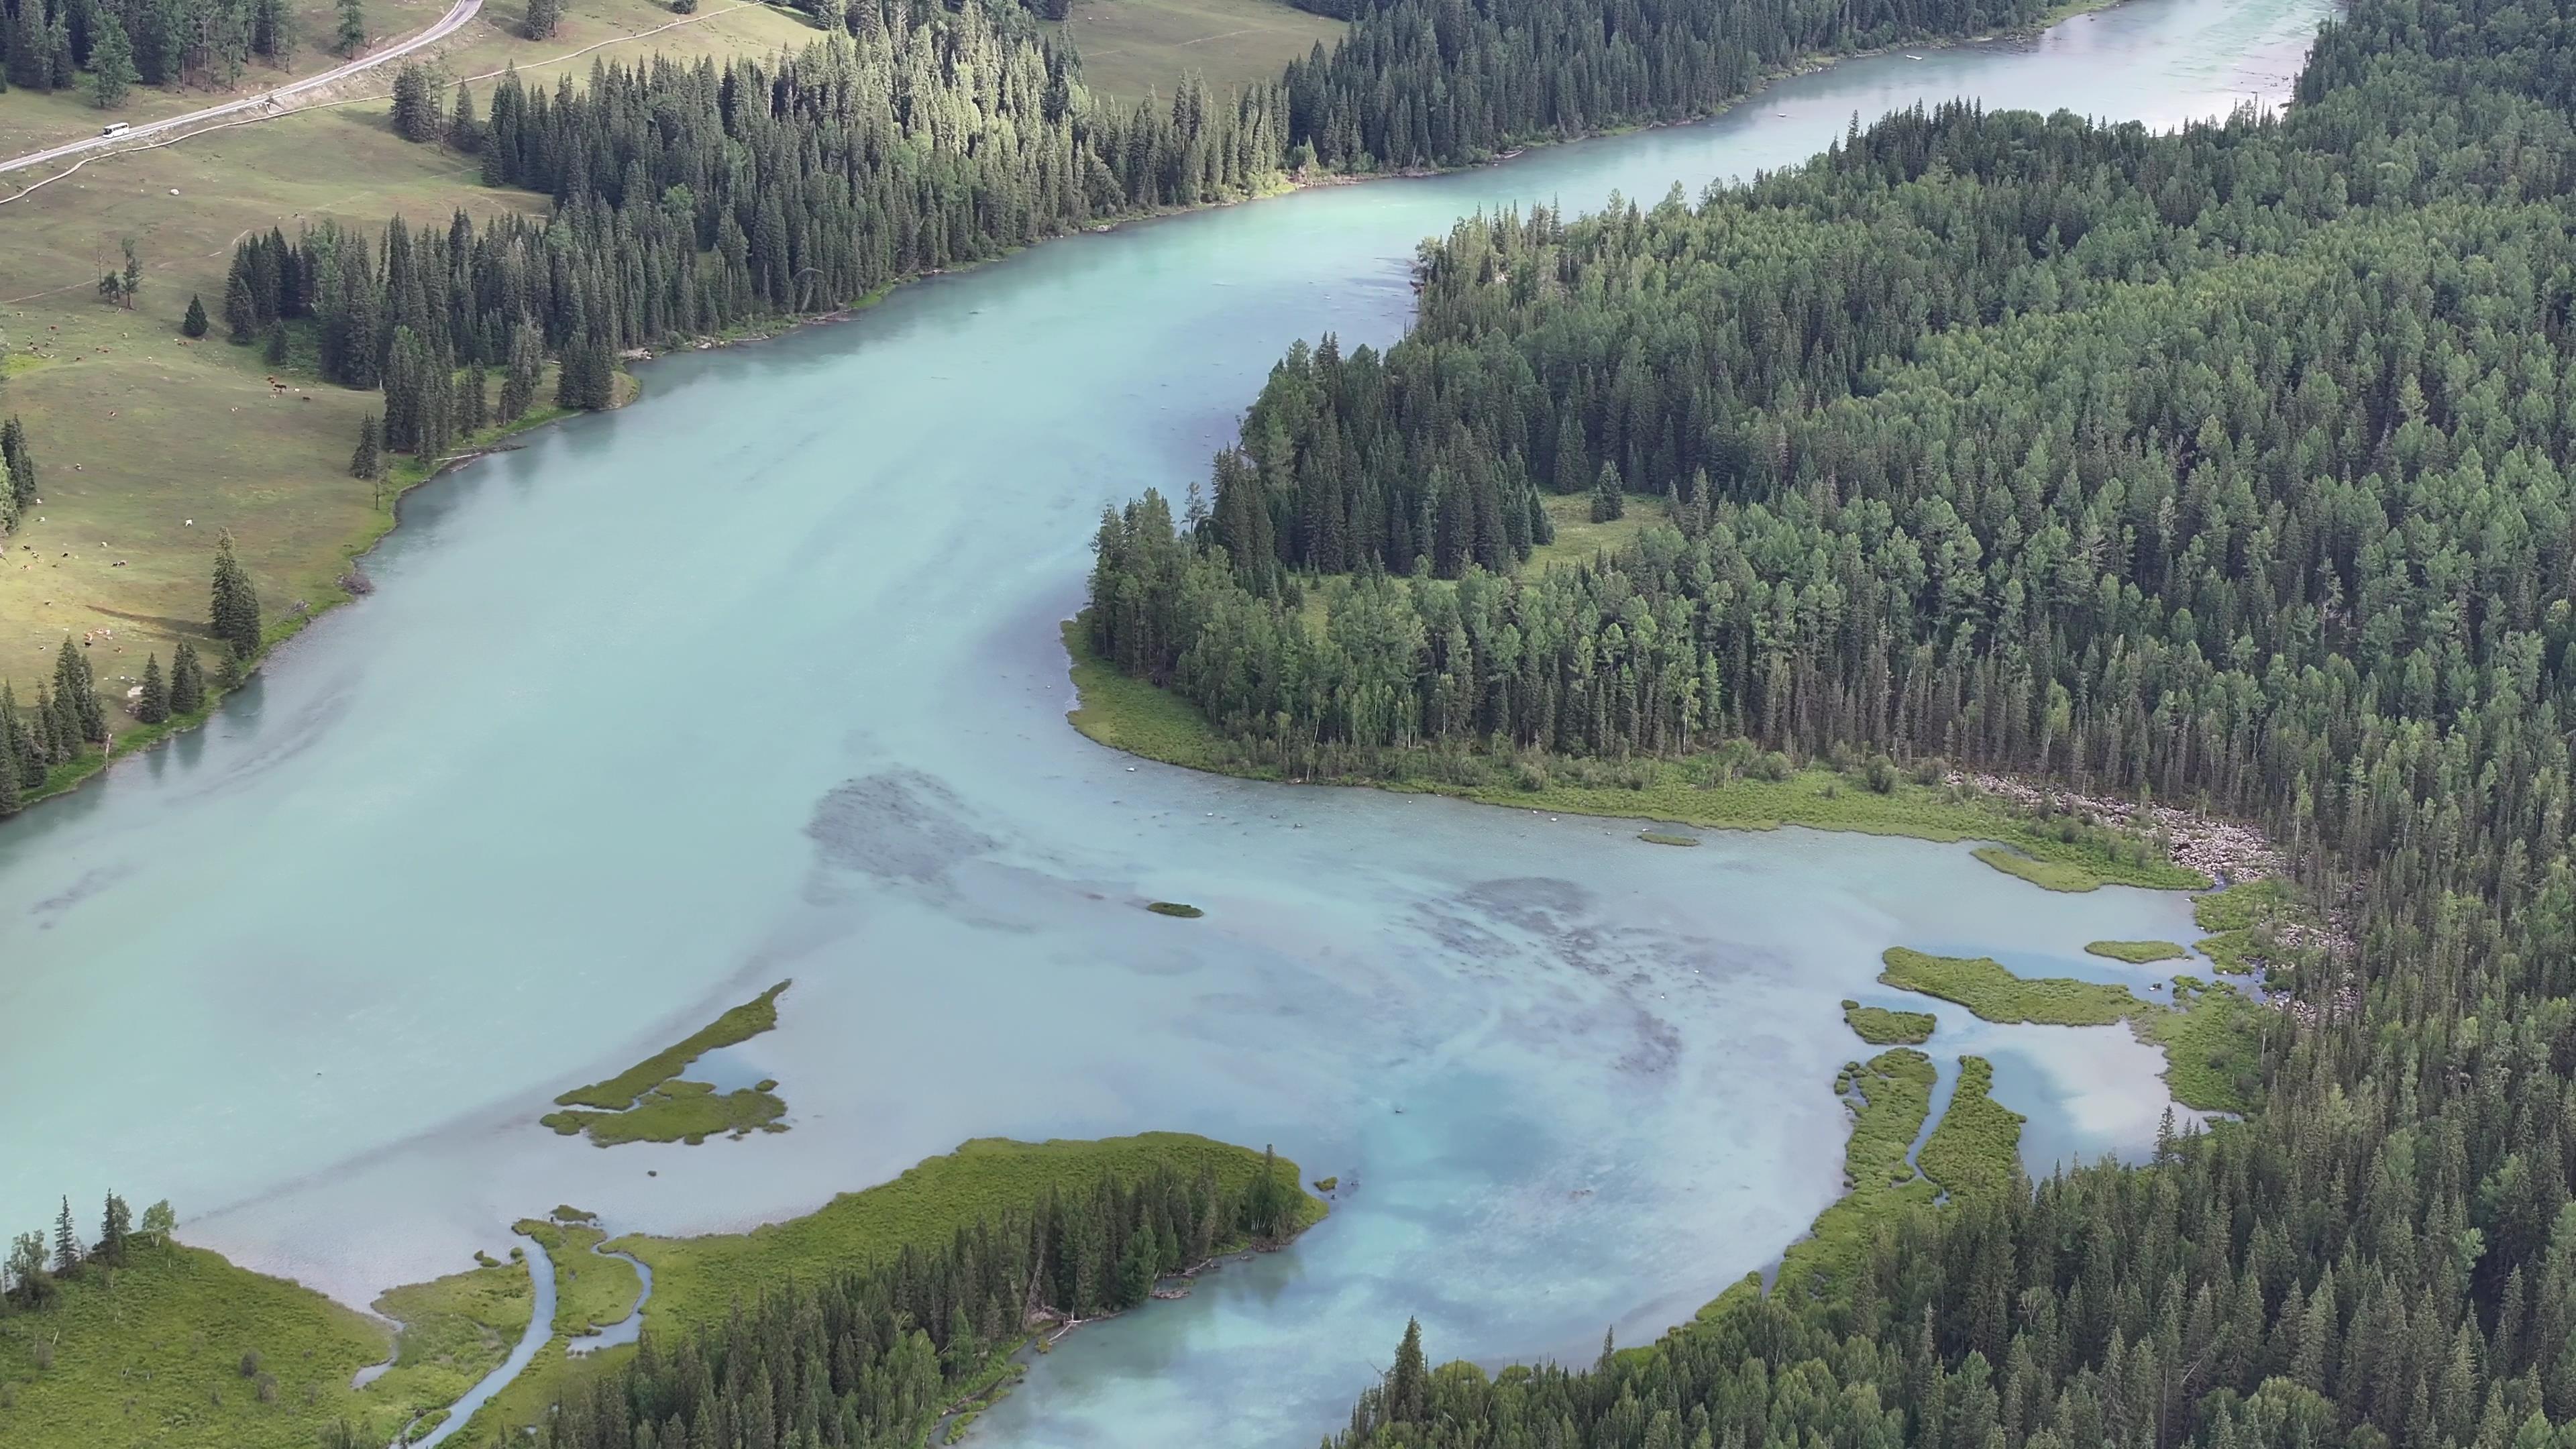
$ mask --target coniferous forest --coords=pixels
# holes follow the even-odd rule
[[[1676,754],[1738,736],[1799,755],[1864,750],[1983,766],[2255,820],[2288,850],[2307,892],[2351,921],[2352,947],[2277,977],[2261,1114],[2166,1144],[2144,1168],[2094,1167],[1902,1218],[1842,1283],[1789,1284],[1589,1369],[1428,1370],[1418,1341],[1356,1409],[1343,1445],[1650,1446],[2541,1445],[2576,1443],[2576,883],[2568,852],[2576,719],[2576,263],[2570,11],[2560,0],[2360,0],[2318,38],[2287,116],[2243,116],[2170,134],[1957,105],[1888,117],[1805,166],[1686,202],[1474,218],[1422,253],[1418,326],[1388,351],[1301,346],[1275,370],[1206,496],[1179,521],[1152,495],[1103,522],[1087,627],[1102,656],[1187,698],[1248,752],[1295,770],[1366,774],[1441,752],[1493,762]],[[1589,564],[1523,570],[1559,494],[1661,517]]]
[[[705,1446],[919,1445],[946,1416],[974,1406],[1007,1377],[1007,1359],[1035,1325],[1097,1316],[1145,1304],[1161,1277],[1195,1270],[1216,1254],[1279,1240],[1303,1228],[1305,1201],[1282,1165],[1268,1160],[1239,1187],[1221,1182],[1212,1167],[1187,1180],[1164,1166],[1134,1181],[1104,1176],[1087,1192],[1050,1192],[1034,1210],[990,1217],[935,1248],[906,1247],[888,1262],[855,1265],[826,1283],[796,1284],[741,1303],[725,1321],[697,1333],[645,1336],[636,1355],[529,1430],[525,1441],[553,1449],[700,1449]]]
[[[1170,97],[1123,102],[1091,94],[1072,48],[1041,31],[1026,9],[992,0],[864,0],[835,8],[842,31],[797,56],[764,61],[597,63],[579,88],[566,76],[550,91],[506,75],[488,96],[441,97],[416,66],[397,75],[396,127],[404,137],[477,155],[484,183],[550,195],[551,215],[417,227],[396,220],[374,235],[328,223],[239,242],[218,321],[235,344],[267,343],[273,364],[293,357],[288,328],[311,330],[315,363],[326,381],[387,392],[378,448],[435,459],[465,433],[518,420],[536,406],[608,407],[618,353],[835,311],[906,278],[966,264],[1101,221],[1243,197],[1310,171],[1365,172],[1473,162],[1525,142],[1710,113],[1799,57],[2032,20],[2032,0],[1991,11],[1977,4],[1843,6],[1815,16],[1772,0],[1715,6],[1620,0],[1398,0],[1363,12],[1335,48],[1291,65],[1281,82],[1222,95],[1185,76]],[[539,372],[560,361],[553,396],[539,397]]]

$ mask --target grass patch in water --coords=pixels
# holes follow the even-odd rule
[[[2255,1109],[2260,1088],[2261,1020],[2250,1000],[2223,984],[2205,985],[2187,974],[2173,977],[2171,1006],[2138,998],[2124,987],[2062,978],[2022,979],[1989,958],[1939,957],[1901,947],[1885,951],[1881,983],[1956,1002],[1988,1022],[2075,1026],[2105,1025],[2125,1020],[2139,1038],[2163,1049],[2167,1061],[2162,1075],[2175,1102],[2195,1109],[2243,1114]]]
[[[2066,893],[2091,892],[2105,882],[2097,873],[2075,862],[2037,858],[2018,850],[2002,846],[1985,846],[1972,851],[1975,858],[1994,868],[2048,890]]]
[[[1158,901],[1147,904],[1146,909],[1154,913],[1170,917],[1186,919],[1195,919],[1203,917],[1206,912],[1195,906],[1176,902]]]
[[[636,1141],[701,1143],[710,1135],[742,1136],[753,1130],[785,1131],[786,1104],[774,1094],[775,1080],[721,1094],[710,1084],[682,1079],[679,1074],[705,1053],[744,1042],[777,1026],[777,999],[793,982],[783,980],[752,1000],[733,1007],[690,1036],[610,1079],[570,1090],[554,1099],[563,1110],[544,1115],[540,1123],[564,1135],[586,1134],[601,1148]]]
[[[2030,816],[1992,796],[1899,778],[1884,794],[1829,768],[1785,769],[1779,779],[1740,741],[1690,757],[1617,761],[1421,750],[1381,752],[1368,770],[1306,781],[1438,794],[1522,810],[1658,820],[1696,828],[1768,830],[1785,825],[1952,842],[2000,840],[2069,882],[2164,889],[2206,889],[2208,878],[2175,865],[2144,838]],[[1066,717],[1084,736],[1113,749],[1183,767],[1246,778],[1282,780],[1282,769],[1218,733],[1196,707],[1095,657],[1078,617],[1061,628],[1077,699]]]
[[[783,980],[752,1000],[732,1008],[690,1036],[609,1079],[567,1091],[554,1099],[558,1106],[596,1108],[611,1111],[627,1110],[651,1089],[675,1078],[703,1053],[744,1042],[777,1026],[776,1000],[793,982]]]
[[[1897,946],[1884,952],[1881,983],[1964,1005],[1982,1020],[2004,1024],[2027,1023],[2070,1026],[2105,1025],[2120,1021],[2143,1006],[2125,987],[2061,978],[2020,978],[1991,958],[1938,957]]]
[[[1918,1175],[1906,1157],[1927,1116],[1936,1073],[1931,1057],[1902,1047],[1882,1053],[1845,1076],[1845,1097],[1854,1114],[1845,1156],[1845,1196],[1821,1213],[1806,1236],[1785,1251],[1777,1279],[1780,1291],[1824,1295],[1860,1261],[1879,1225],[1909,1205],[1932,1201],[1934,1187]]]
[[[783,1121],[787,1104],[771,1091],[757,1086],[719,1094],[711,1084],[675,1078],[655,1086],[633,1109],[619,1112],[568,1110],[546,1114],[540,1122],[565,1136],[585,1133],[601,1148],[637,1141],[703,1143],[708,1136],[723,1135],[739,1138],[754,1130],[778,1132],[788,1130]]]
[[[1637,838],[1643,842],[1666,846],[1685,847],[1697,847],[1701,842],[1696,837],[1686,836],[1668,832],[1654,831],[1641,832]]]
[[[1961,1058],[1961,1076],[1950,1103],[1918,1157],[1923,1173],[1954,1198],[1998,1192],[2011,1186],[2019,1170],[2019,1138],[2027,1119],[1991,1098],[1992,1066],[1986,1058],[1972,1056]]]
[[[642,1290],[642,1281],[634,1265],[621,1258],[591,1252],[606,1236],[595,1224],[528,1219],[515,1224],[513,1230],[544,1245],[552,1261],[557,1298],[552,1330],[558,1336],[572,1338],[588,1336],[624,1319],[632,1311]]]
[[[2132,964],[2141,965],[2182,958],[2189,954],[2185,948],[2175,943],[2157,940],[2126,941],[2104,940],[2087,943],[2084,949],[2087,953]]]
[[[1849,999],[1841,1003],[1847,1024],[1864,1042],[1879,1046],[1920,1044],[1928,1040],[1936,1028],[1937,1020],[1932,1014],[1865,1006]]]

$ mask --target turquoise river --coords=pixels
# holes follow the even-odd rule
[[[507,1246],[510,1221],[570,1201],[631,1230],[702,1232],[794,1215],[974,1136],[1089,1136],[1169,1127],[1278,1149],[1354,1188],[1297,1248],[1211,1277],[1193,1297],[1073,1334],[971,1437],[978,1444],[1310,1446],[1336,1426],[1417,1313],[1438,1356],[1591,1358],[1606,1328],[1638,1342],[1773,1258],[1837,1192],[1845,1117],[1830,1082],[1861,1048],[1839,1019],[1889,944],[1999,954],[2023,969],[2153,980],[2080,954],[2087,939],[2185,936],[2185,899],[2129,890],[2051,896],[1943,846],[1790,830],[1660,850],[1636,826],[1357,791],[1258,785],[1139,764],[1076,735],[1056,623],[1077,608],[1100,507],[1198,478],[1276,357],[1300,336],[1386,344],[1404,327],[1415,243],[1481,206],[1662,195],[1802,159],[1861,117],[1948,97],[2173,124],[2280,97],[2328,0],[2139,0],[2026,39],[1861,60],[1779,84],[1718,121],[1551,149],[1470,174],[1327,189],[1056,242],[768,344],[653,362],[639,406],[553,428],[420,492],[371,566],[379,591],[301,636],[206,728],[0,830],[0,1020],[45,1023],[0,1053],[0,1225],[45,1224],[58,1195],[174,1200],[186,1238],[356,1302]],[[620,1068],[771,982],[794,976],[780,1025],[728,1065],[780,1079],[793,1130],[738,1142],[597,1149],[534,1124],[552,1093]],[[1994,1056],[2000,1097],[2028,1115],[2031,1166],[2143,1145],[2166,1106],[2158,1054],[2121,1032],[1985,1027],[1945,1009],[1939,1051]],[[1138,908],[1156,898],[1201,904],[1204,920],[1170,921]]]

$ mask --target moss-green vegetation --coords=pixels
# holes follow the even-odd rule
[[[1884,952],[1881,983],[1958,1003],[1988,1022],[2078,1026],[2110,1024],[2121,1020],[2144,1005],[2123,987],[2061,978],[2022,979],[1990,958],[1939,957],[1897,946]]]
[[[1923,1173],[1950,1195],[1960,1198],[2009,1188],[2019,1170],[2020,1135],[2026,1119],[1991,1098],[1992,1064],[1984,1058],[1972,1056],[1961,1058],[1961,1076],[1950,1103],[1918,1157]]]
[[[1193,919],[1203,917],[1205,912],[1196,906],[1177,902],[1158,901],[1147,904],[1146,910],[1173,918]]]
[[[504,1360],[525,1332],[535,1306],[529,1269],[520,1261],[468,1271],[390,1291],[375,1302],[376,1311],[401,1323],[394,1366],[359,1394],[388,1406],[389,1428],[413,1422],[418,1433]]]
[[[2028,856],[2095,882],[2161,889],[2204,889],[2207,878],[2175,865],[2143,837],[2024,813],[2003,801],[1968,790],[1898,778],[1882,793],[1828,767],[1790,768],[1737,743],[1689,758],[1617,761],[1496,759],[1423,750],[1386,752],[1372,775],[1313,781],[1440,794],[1523,810],[1662,820],[1700,828],[1767,830],[1787,825],[1949,842],[2004,841]],[[1166,763],[1245,778],[1280,780],[1280,771],[1217,733],[1194,705],[1097,659],[1078,619],[1065,622],[1062,634],[1079,700],[1067,720],[1096,743]]]
[[[649,1090],[675,1077],[703,1053],[740,1043],[774,1028],[777,1021],[776,1001],[792,982],[782,981],[752,1000],[732,1008],[690,1036],[613,1077],[563,1093],[554,1100],[561,1106],[585,1106],[614,1111],[628,1108]]]
[[[633,1264],[622,1258],[592,1252],[606,1234],[590,1223],[528,1218],[514,1225],[514,1230],[544,1245],[552,1262],[557,1298],[552,1327],[556,1334],[568,1337],[586,1337],[627,1317],[642,1293],[642,1281]]]
[[[1697,847],[1700,843],[1698,838],[1669,832],[1655,831],[1641,832],[1638,838],[1643,842],[1666,846],[1683,847]]]
[[[1818,1217],[1807,1236],[1786,1250],[1777,1280],[1782,1291],[1822,1293],[1858,1260],[1878,1226],[1909,1204],[1930,1201],[1935,1192],[1906,1159],[1926,1117],[1937,1072],[1931,1059],[1918,1051],[1900,1048],[1882,1053],[1846,1076],[1844,1093],[1855,1114],[1845,1160],[1845,1195]]]
[[[2175,943],[2157,940],[2122,941],[2118,940],[2102,940],[2088,943],[2085,948],[2087,953],[2132,964],[2148,964],[2186,957],[2189,953],[2185,948]]]
[[[1189,1178],[1208,1165],[1225,1186],[1247,1185],[1263,1167],[1264,1153],[1188,1134],[1153,1133],[1092,1141],[1019,1142],[980,1138],[916,1166],[891,1182],[838,1197],[810,1215],[742,1233],[689,1238],[623,1237],[607,1243],[610,1250],[631,1253],[652,1268],[655,1288],[645,1314],[654,1333],[667,1334],[712,1323],[743,1303],[791,1281],[810,1282],[892,1257],[906,1245],[946,1244],[963,1227],[1033,1206],[1054,1189],[1087,1189],[1105,1176],[1137,1181],[1161,1165]],[[534,1423],[548,1407],[633,1353],[623,1345],[580,1357],[567,1355],[560,1340],[549,1343],[525,1373],[476,1416],[475,1434],[496,1425]],[[1297,1201],[1296,1232],[1324,1218],[1327,1205],[1301,1189],[1297,1164],[1279,1157],[1269,1167]],[[584,1253],[584,1266],[604,1261]]]
[[[2210,935],[2194,944],[2222,973],[2247,975],[2296,953],[2284,952],[2280,942],[2280,927],[2303,920],[2305,912],[2286,882],[2274,878],[2237,884],[2198,896],[2194,902],[2195,923]]]
[[[710,1135],[743,1136],[753,1130],[784,1131],[785,1103],[773,1093],[776,1082],[719,1094],[711,1084],[680,1079],[679,1074],[704,1053],[740,1043],[776,1027],[778,998],[792,983],[782,981],[752,1000],[729,1009],[704,1028],[612,1078],[568,1091],[555,1100],[564,1110],[545,1115],[540,1122],[565,1136],[587,1133],[595,1144],[604,1147],[635,1141],[702,1143]]]
[[[2177,975],[2171,983],[2175,1007],[2136,1018],[2141,1034],[2163,1047],[2167,1056],[2166,1080],[2176,1100],[2199,1109],[2243,1114],[2253,1110],[2261,1087],[2262,1008],[2225,983],[2205,984],[2188,975]]]
[[[2008,1185],[2018,1170],[2019,1134],[2023,1119],[1991,1100],[1991,1065],[1981,1058],[1963,1058],[1961,1084],[1920,1156],[1921,1172],[1907,1157],[1925,1121],[1937,1075],[1931,1057],[1900,1046],[1842,1071],[1836,1085],[1853,1107],[1852,1133],[1846,1148],[1845,1195],[1819,1215],[1808,1235],[1785,1251],[1777,1280],[1780,1292],[1828,1298],[1880,1231],[1910,1209],[1933,1203],[1943,1192],[1959,1197]],[[1700,1311],[1701,1321],[1726,1312],[1759,1294],[1757,1275],[1735,1285]]]
[[[1957,1002],[1987,1021],[2072,1026],[2108,1024],[2125,1019],[2138,1036],[2165,1049],[2165,1080],[2175,1100],[2194,1109],[2243,1113],[2253,1110],[2260,1083],[2261,1022],[2253,1003],[2225,985],[2206,986],[2186,974],[2174,977],[2172,1006],[2139,999],[2123,987],[2061,978],[2024,979],[1989,958],[1939,957],[1901,947],[1883,953],[1882,983]]]
[[[1972,852],[1977,860],[2047,890],[2071,893],[2088,892],[2104,883],[2099,875],[2078,863],[2037,858],[2015,849],[2001,846],[1984,846]]]
[[[1863,1006],[1854,1001],[1846,1000],[1841,1003],[1847,1024],[1864,1041],[1873,1045],[1919,1044],[1928,1040],[1938,1024],[1932,1014]]]
[[[769,1090],[757,1087],[719,1093],[708,1083],[674,1079],[653,1088],[629,1111],[609,1112],[569,1109],[547,1114],[540,1121],[564,1136],[587,1133],[594,1144],[603,1148],[635,1141],[702,1143],[711,1135],[741,1137],[754,1130],[784,1132],[785,1102]]]
[[[441,1408],[502,1358],[525,1324],[533,1301],[524,1272],[514,1267],[481,1269],[386,1294],[377,1309],[404,1321],[398,1345],[391,1327],[292,1282],[251,1272],[205,1250],[135,1242],[123,1267],[87,1266],[47,1309],[0,1318],[0,1441],[14,1449],[120,1449],[202,1444],[237,1449],[310,1449],[324,1428],[345,1419],[369,1442],[385,1443],[421,1412]],[[398,1348],[395,1365],[361,1391],[349,1387],[358,1370],[383,1361]]]
[[[1317,1192],[1327,1194],[1334,1192],[1338,1187],[1338,1176],[1328,1176],[1314,1181],[1313,1186]]]

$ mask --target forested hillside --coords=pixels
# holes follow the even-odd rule
[[[606,407],[614,352],[841,308],[899,279],[974,261],[1100,220],[1243,197],[1308,168],[1361,171],[1471,162],[1515,143],[1712,112],[1797,57],[2032,18],[2032,3],[2003,16],[1951,2],[1916,13],[1876,4],[1804,18],[1772,0],[1720,7],[1599,0],[1402,1],[1364,14],[1334,51],[1291,65],[1284,81],[1220,96],[1185,76],[1169,100],[1101,101],[1082,85],[1078,58],[1014,6],[861,0],[838,9],[846,36],[779,60],[595,66],[585,87],[531,88],[508,76],[483,103],[464,94],[449,114],[415,82],[404,134],[479,154],[483,181],[552,195],[553,215],[413,232],[393,223],[380,243],[330,225],[241,242],[222,314],[236,343],[311,317],[325,379],[388,392],[378,447],[435,458],[461,433],[525,414],[542,364],[563,360],[562,405]],[[488,406],[480,367],[514,373],[517,389]]]
[[[1187,697],[1246,749],[1297,771],[1400,769],[1425,751],[1541,770],[1556,756],[1675,754],[1740,734],[1775,749],[1973,763],[2253,818],[2288,848],[2310,894],[2349,913],[2357,947],[2283,977],[2262,1115],[2171,1146],[2145,1169],[2098,1168],[1903,1222],[1847,1283],[1774,1295],[1586,1371],[1400,1373],[1357,1407],[1346,1445],[2136,1444],[2566,1444],[2576,1413],[2576,1009],[2568,798],[2576,715],[2576,357],[2576,138],[2566,117],[2574,11],[2550,0],[2461,5],[2363,0],[2319,39],[2287,119],[2244,116],[2170,135],[1960,106],[1889,117],[1804,167],[1687,203],[1474,219],[1423,254],[1420,323],[1388,352],[1300,349],[1278,368],[1180,535],[1154,497],[1105,522],[1088,626],[1100,654]],[[1669,517],[1590,564],[1521,570],[1550,493]]]
[[[1512,146],[1714,113],[1768,76],[1810,57],[2029,24],[2050,8],[2033,0],[1930,0],[1924,4],[1873,0],[1827,6],[1768,0],[1692,3],[1688,0],[1393,0],[1363,13],[1329,57],[1321,49],[1287,71],[1291,139],[1329,168],[1361,170],[1448,166],[1482,159]]]

